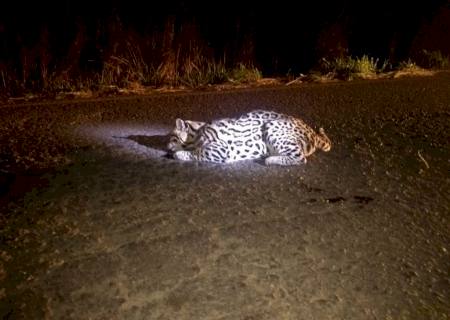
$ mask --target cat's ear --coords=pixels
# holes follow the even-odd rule
[[[190,127],[191,129],[196,130],[200,129],[201,127],[205,125],[205,123],[204,122],[194,121],[186,120],[185,123],[185,125]]]
[[[182,131],[186,130],[187,126],[184,120],[177,118],[176,121],[176,129]]]

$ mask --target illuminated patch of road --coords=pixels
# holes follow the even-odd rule
[[[78,135],[89,140],[108,148],[122,155],[128,155],[140,158],[163,158],[166,154],[167,135],[171,128],[166,126],[129,123],[108,123],[106,124],[87,125],[80,127],[76,130]]]

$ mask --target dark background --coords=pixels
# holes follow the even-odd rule
[[[172,25],[175,34],[184,34],[175,41],[186,45],[199,44],[217,59],[226,59],[228,63],[247,62],[254,64],[266,74],[293,72],[303,72],[312,68],[321,57],[342,54],[358,56],[365,54],[382,59],[389,59],[394,62],[413,56],[425,47],[447,51],[448,33],[449,2],[440,0],[424,1],[329,1],[271,1],[267,2],[253,1],[166,1],[162,2],[133,0],[99,1],[75,1],[71,0],[51,1],[3,1],[0,13],[0,63],[19,66],[25,62],[19,60],[25,48],[45,47],[50,61],[76,60],[82,68],[99,68],[114,44],[131,32],[139,36],[142,42],[154,41],[153,47],[161,47],[164,36],[158,38],[153,35],[167,33],[167,26]],[[70,51],[80,33],[83,39],[78,49],[78,54],[71,57]]]

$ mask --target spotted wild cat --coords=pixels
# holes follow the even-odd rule
[[[176,125],[171,133],[168,148],[175,159],[186,161],[199,161],[219,163],[228,163],[241,160],[256,159],[264,159],[266,165],[297,165],[306,163],[306,158],[318,149],[329,151],[331,147],[331,142],[321,127],[318,134],[302,120],[285,114],[262,110],[255,110],[236,118],[225,118],[206,123],[195,121],[176,119]]]

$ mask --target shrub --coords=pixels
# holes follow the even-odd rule
[[[252,66],[247,66],[241,63],[238,66],[232,69],[231,70],[228,75],[229,80],[233,82],[243,83],[247,83],[256,82],[262,78],[262,74],[256,67]]]
[[[338,57],[330,60],[325,58],[322,58],[319,65],[319,72],[323,74],[331,74],[331,76],[336,78],[349,80],[355,78],[369,78],[384,70],[388,64],[385,61],[379,68],[378,66],[379,60],[365,55],[363,56],[354,58],[350,56],[344,57]]]
[[[445,69],[449,67],[450,66],[449,61],[449,57],[442,54],[441,51],[432,51],[422,50],[422,61],[423,67],[435,69]]]

